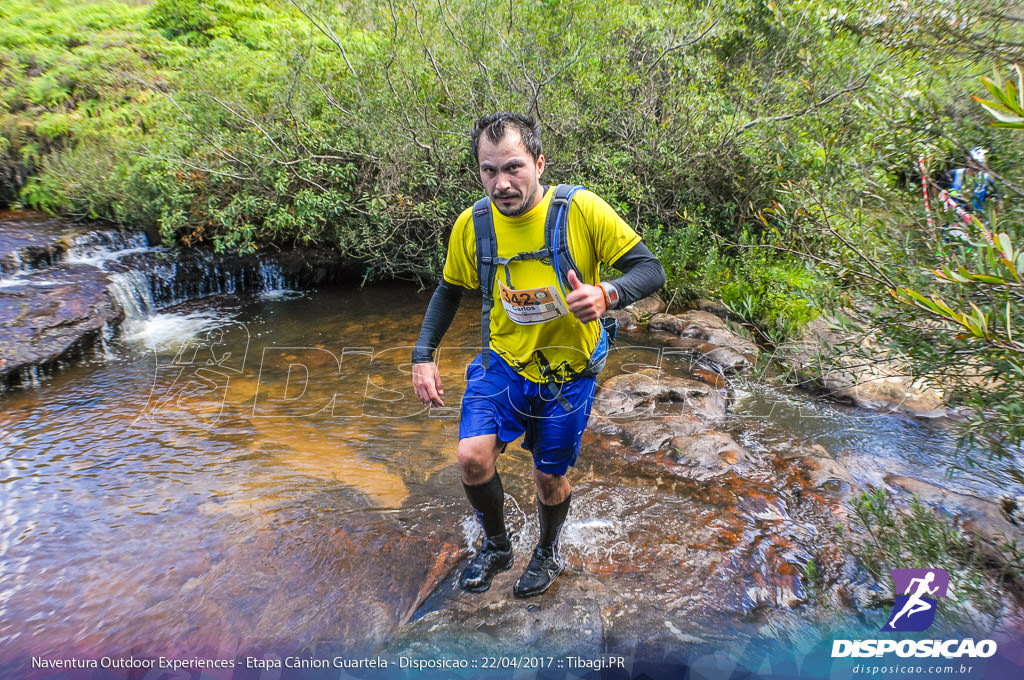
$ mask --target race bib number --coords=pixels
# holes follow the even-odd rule
[[[506,313],[510,320],[521,325],[530,325],[545,322],[559,317],[567,313],[567,307],[554,285],[533,289],[519,290],[509,288],[498,280],[500,297]]]

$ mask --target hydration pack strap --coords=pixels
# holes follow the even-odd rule
[[[578,276],[583,277],[572,258],[568,240],[568,212],[573,196],[579,190],[584,188],[580,185],[572,185],[560,184],[555,188],[555,192],[548,209],[545,227],[545,244],[551,252],[551,262],[557,274],[557,278],[563,297],[569,294],[568,276],[569,269],[575,270]]]
[[[497,248],[490,199],[485,197],[475,202],[473,210],[473,219],[476,244],[478,280],[482,296],[481,331],[481,363],[485,371],[489,369],[490,314],[493,306],[493,293],[494,270],[497,263]]]

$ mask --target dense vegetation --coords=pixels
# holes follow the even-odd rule
[[[1014,2],[849,0],[839,1],[630,2],[553,0],[484,5],[466,0],[391,0],[381,3],[262,0],[157,0],[151,4],[102,0],[6,0],[0,8],[0,201],[144,228],[172,243],[241,251],[306,244],[326,246],[373,265],[372,276],[437,277],[451,221],[480,191],[466,141],[472,120],[492,110],[526,110],[541,117],[551,180],[582,182],[609,200],[648,240],[666,263],[674,299],[716,296],[778,345],[821,311],[842,310],[864,329],[885,328],[883,341],[910,359],[916,373],[931,377],[988,415],[973,432],[997,443],[1005,433],[1019,443],[1024,409],[1020,395],[1021,353],[913,299],[941,290],[953,307],[999,313],[988,326],[1005,336],[1024,323],[1020,287],[943,282],[929,270],[959,264],[981,273],[987,248],[947,249],[925,220],[918,159],[933,173],[962,161],[971,146],[986,145],[1005,200],[997,229],[1020,244],[1021,147],[1012,130],[999,129],[970,95],[987,95],[980,78],[1023,60],[1024,12]]]

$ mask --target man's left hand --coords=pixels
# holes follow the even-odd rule
[[[585,323],[598,319],[607,309],[603,288],[581,282],[575,271],[570,269],[568,273],[568,281],[571,291],[566,297],[569,310],[581,321]]]

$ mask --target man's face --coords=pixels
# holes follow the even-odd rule
[[[542,154],[535,160],[522,143],[520,133],[511,128],[497,144],[492,143],[485,135],[480,136],[478,152],[480,176],[486,192],[499,212],[508,217],[516,217],[527,212],[540,202],[541,196],[539,179],[543,171],[545,162]]]

